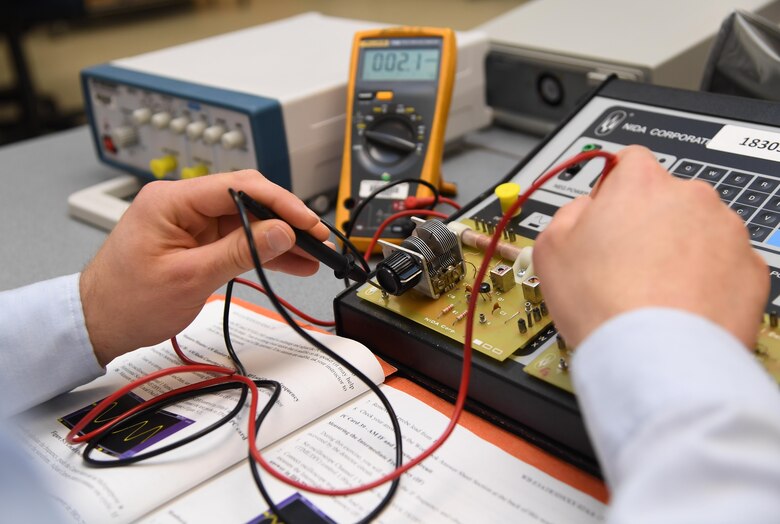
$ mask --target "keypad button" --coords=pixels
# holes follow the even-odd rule
[[[692,162],[682,161],[672,172],[685,176],[692,177],[703,167],[703,164]]]
[[[756,191],[759,191],[767,193],[772,193],[774,190],[780,183],[778,180],[761,177],[759,177],[750,184],[749,189]]]
[[[731,202],[741,190],[741,188],[721,184],[716,187],[721,199],[726,202]]]
[[[749,206],[742,204],[735,203],[730,207],[745,221],[751,218],[751,217],[757,210],[757,208]]]
[[[737,200],[738,203],[759,207],[768,197],[768,194],[763,193],[749,190],[745,190],[739,197]]]
[[[755,214],[752,219],[751,223],[768,227],[773,228],[780,223],[780,213],[768,212],[770,211],[762,210]]]
[[[727,175],[723,181],[723,183],[739,187],[744,187],[754,178],[750,174],[733,171]]]
[[[780,230],[776,230],[771,236],[765,240],[765,243],[780,249]]]
[[[750,235],[750,239],[756,242],[761,242],[773,231],[769,228],[753,224],[749,224],[748,227],[748,231]]]
[[[774,197],[769,200],[769,201],[765,206],[766,209],[772,211],[776,211],[780,212],[780,197]]]
[[[721,180],[727,171],[726,169],[709,166],[705,166],[703,170],[701,170],[697,176],[697,178],[709,181],[714,181],[716,182]]]

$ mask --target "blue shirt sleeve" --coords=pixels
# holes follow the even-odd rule
[[[780,389],[745,347],[728,332],[708,320],[684,311],[652,308],[633,311],[612,319],[593,332],[575,352],[571,368],[579,402],[611,492],[609,522],[690,523],[777,522],[780,507]]]
[[[0,389],[3,395],[0,411],[0,417],[17,413],[92,380],[105,372],[96,359],[87,332],[79,292],[79,273],[37,283],[21,288],[0,293],[0,375]]]

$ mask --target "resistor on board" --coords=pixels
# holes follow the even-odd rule
[[[455,321],[454,319],[453,324],[454,324],[458,322],[467,316],[467,311],[464,311],[456,316]]]
[[[441,310],[438,316],[439,318],[448,313],[454,308],[454,304],[449,304]]]

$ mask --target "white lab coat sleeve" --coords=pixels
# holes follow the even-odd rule
[[[597,329],[575,351],[571,367],[578,399],[611,493],[608,521],[612,523],[776,523],[780,517],[780,389],[748,350],[729,332],[701,317],[680,310],[651,308],[620,314]]]
[[[3,397],[0,407],[0,416],[12,415],[96,378],[105,372],[96,359],[87,333],[79,291],[79,275],[75,274],[45,281],[0,293],[0,391]]]

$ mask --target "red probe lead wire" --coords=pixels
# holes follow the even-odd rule
[[[468,307],[461,380],[454,408],[448,425],[440,437],[426,450],[406,464],[371,482],[355,487],[335,490],[319,488],[295,481],[277,470],[267,463],[255,446],[254,431],[250,432],[250,454],[270,475],[291,486],[312,493],[333,496],[351,495],[375,488],[398,477],[430,456],[447,440],[455,428],[464,408],[470,379],[473,333],[473,320],[478,293],[472,293]],[[616,155],[600,150],[581,153],[554,167],[535,181],[504,214],[486,250],[474,282],[478,282],[483,279],[504,229],[514,214],[538,188],[559,173],[577,164],[599,157],[606,160],[596,191],[616,163]],[[249,429],[255,428],[253,421]]]
[[[255,425],[259,393],[253,381],[229,368],[194,362],[182,353],[174,337],[171,341],[177,354],[187,365],[158,371],[125,386],[99,403],[76,424],[68,434],[67,440],[74,443],[83,442],[149,405],[162,401],[174,394],[232,381],[245,383],[251,391],[248,426],[248,439],[251,457],[270,475],[295,488],[312,493],[331,496],[342,496],[355,494],[373,489],[393,480],[420,463],[434,453],[449,437],[456,427],[464,407],[470,380],[474,315],[478,293],[473,293],[469,301],[467,312],[462,371],[457,397],[449,423],[438,439],[425,451],[402,466],[379,478],[366,484],[344,489],[325,489],[295,481],[271,466],[257,449]],[[112,403],[138,386],[155,379],[180,372],[209,372],[224,375],[186,386],[151,399],[137,406],[101,427],[80,437],[77,433]],[[554,176],[574,165],[599,157],[606,160],[596,191],[616,163],[616,155],[600,150],[581,153],[554,167],[534,182],[504,214],[492,237],[474,281],[480,282],[484,277],[503,231],[514,214],[536,190]]]

